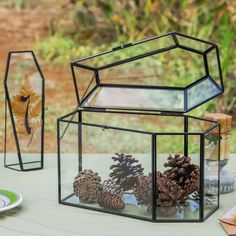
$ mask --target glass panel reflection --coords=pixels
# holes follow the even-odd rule
[[[140,42],[133,43],[133,46],[132,46],[118,50],[109,51],[109,52],[99,56],[80,61],[78,63],[86,65],[93,67],[101,67],[107,65],[124,60],[129,58],[135,57],[158,50],[171,47],[175,45],[175,44],[171,36],[172,35],[170,35],[158,38],[139,43]]]
[[[220,137],[219,130],[219,126],[217,126],[217,127],[213,129],[205,134],[205,155],[204,176],[204,217],[206,217],[218,208],[219,200],[219,146]]]
[[[217,56],[216,49],[215,49],[211,51],[207,54],[208,68],[209,66],[209,73],[212,79],[220,86],[221,86],[220,79],[220,74],[217,60]]]
[[[188,109],[190,109],[202,103],[216,95],[221,93],[221,91],[219,87],[215,84],[211,78],[212,77],[207,76],[207,77],[193,86],[187,89],[187,93]]]
[[[118,65],[110,68],[104,69],[99,71],[99,75],[101,83],[111,84],[136,85],[144,85],[178,87],[185,87],[190,84],[196,81],[201,77],[205,76],[205,69],[203,65],[203,59],[201,55],[184,50],[180,48],[175,48],[175,49],[156,54],[151,56],[140,59],[123,64]]]
[[[82,106],[89,107],[93,107],[116,108],[121,108],[140,109],[171,110],[175,110],[184,111],[184,90],[176,90],[154,89],[146,89],[139,88],[137,89],[121,87],[100,87],[96,89],[96,90]]]
[[[203,52],[214,45],[210,44],[211,43],[206,43],[193,39],[183,36],[177,34],[176,36],[178,40],[179,44],[179,45],[188,47],[194,49],[198,50],[202,52]]]

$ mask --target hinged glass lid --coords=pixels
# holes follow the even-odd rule
[[[169,112],[187,112],[197,107],[224,92],[218,48],[214,43],[184,35],[176,32],[172,32],[164,35],[154,37],[133,43],[123,44],[108,51],[72,62],[71,65],[72,71],[78,103],[82,108],[108,109]]]

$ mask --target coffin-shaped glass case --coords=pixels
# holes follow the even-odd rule
[[[33,51],[12,51],[14,52],[9,52],[6,69],[4,82],[6,95],[5,112],[5,158],[4,163],[6,167],[16,170],[22,171],[37,170],[43,168],[44,136],[44,78]]]

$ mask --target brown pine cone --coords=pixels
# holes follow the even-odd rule
[[[186,195],[189,195],[196,191],[199,191],[200,177],[200,169],[197,165],[196,168],[192,170],[192,171],[186,179],[183,185],[183,190],[185,191]]]
[[[104,192],[100,191],[97,196],[97,201],[99,205],[105,208],[116,210],[123,210],[125,208],[125,204],[120,196]]]
[[[104,181],[102,185],[102,189],[99,192],[97,197],[97,201],[99,205],[105,208],[117,210],[121,210],[125,208],[125,204],[122,199],[123,194],[123,190],[120,185],[115,182],[116,181],[112,179],[108,179]]]
[[[169,161],[163,165],[165,166],[163,167],[171,167],[171,169],[166,170],[164,173],[170,177],[171,179],[175,180],[180,184],[182,184],[184,182],[184,178],[188,171],[189,166],[191,166],[191,162],[190,164],[191,158],[183,156],[182,157],[178,154],[175,154],[175,155],[173,158],[170,154],[167,159]]]
[[[76,176],[73,184],[74,190],[75,195],[80,198],[80,200],[85,202],[87,203],[91,203],[96,201],[97,199],[97,194],[101,189],[101,177],[97,175],[99,174],[96,172],[91,171],[93,170],[82,170],[84,171],[80,171],[78,175]]]
[[[138,177],[137,181],[134,186],[134,194],[136,198],[138,205],[145,205],[149,208],[151,207],[152,199],[152,186],[151,179],[152,179],[151,175],[145,176],[147,175],[143,175]]]
[[[116,181],[116,183],[120,185],[123,189],[125,191],[129,190],[133,188],[135,183],[137,180],[138,176],[142,175],[144,170],[141,165],[142,164],[137,164],[138,162],[139,161],[132,157],[132,155],[128,155],[116,153],[114,157],[111,158],[116,162],[116,164],[109,166],[112,171],[109,176]]]
[[[156,183],[157,193],[157,201],[156,199],[157,206],[164,207],[169,207],[179,205],[185,203],[186,199],[185,193],[184,192],[180,186],[174,180],[170,179],[167,175],[160,172],[157,172],[156,177],[157,181],[156,179],[157,185]]]
[[[168,176],[171,179],[177,182],[180,187],[184,190],[186,195],[188,195],[195,191],[199,191],[200,177],[200,170],[199,166],[192,164],[191,163],[191,158],[189,157],[182,156],[182,158],[179,154],[175,154],[173,158],[170,154],[168,158],[167,157],[168,162],[163,165],[166,167],[172,167],[164,172],[164,174]]]
[[[104,192],[108,193],[122,197],[123,195],[123,190],[119,184],[116,184],[115,180],[111,179],[106,179],[108,180],[103,181],[102,186],[102,192]]]

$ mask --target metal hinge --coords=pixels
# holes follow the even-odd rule
[[[172,116],[184,116],[184,112],[160,112],[161,115]]]
[[[81,108],[81,110],[88,111],[106,111],[106,109],[104,108],[92,108],[94,107],[89,108],[87,107],[83,107],[85,108]]]

